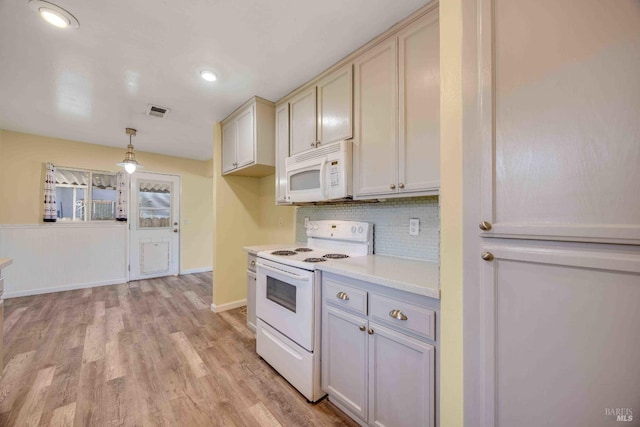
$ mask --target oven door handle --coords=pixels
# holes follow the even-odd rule
[[[287,272],[283,270],[278,269],[266,266],[265,264],[258,263],[257,266],[271,272],[277,273],[298,281],[307,281],[310,279],[307,277]]]

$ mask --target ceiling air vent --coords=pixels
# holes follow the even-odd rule
[[[147,115],[160,118],[164,118],[169,112],[170,110],[167,108],[155,105],[149,104],[147,108],[146,113]]]

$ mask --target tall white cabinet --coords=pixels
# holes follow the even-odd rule
[[[440,103],[439,46],[439,28],[438,9],[435,9],[386,40],[366,52],[354,61],[354,115],[355,121],[354,144],[354,197],[363,199],[384,196],[405,196],[435,194],[439,192],[440,158],[439,108]]]
[[[640,393],[640,334],[640,190],[640,78],[640,10],[635,0],[620,0],[614,8],[601,2],[572,0],[545,4],[514,0],[485,0],[465,4],[464,15],[469,17],[465,45],[479,48],[466,51],[463,79],[467,84],[465,132],[465,243],[469,249],[465,254],[465,336],[469,337],[465,345],[467,421],[475,426],[514,425],[612,426],[621,424],[605,408],[631,408],[635,419]]]

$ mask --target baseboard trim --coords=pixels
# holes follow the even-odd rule
[[[212,267],[200,267],[202,268],[186,269],[180,271],[180,275],[189,274],[200,273],[205,272],[209,272],[213,271]]]
[[[223,304],[218,305],[214,304],[211,304],[211,310],[216,313],[217,313],[248,305],[247,304],[247,300],[245,299],[241,299],[243,300],[239,300]]]
[[[128,283],[127,277],[119,279],[111,280],[70,285],[47,288],[42,288],[22,291],[4,292],[3,298],[6,299],[51,293],[59,292],[82,289],[104,286]]]

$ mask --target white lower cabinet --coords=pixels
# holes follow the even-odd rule
[[[434,346],[420,341],[370,322],[368,331],[369,337],[368,363],[369,367],[369,408],[368,421],[369,425],[395,427],[434,426],[434,387],[435,383],[434,368]]]
[[[329,399],[362,425],[379,426],[422,426],[433,427],[436,423],[436,340],[425,339],[425,333],[415,328],[413,322],[425,323],[423,318],[415,317],[417,313],[430,313],[431,324],[426,326],[429,331],[434,324],[439,301],[332,274],[323,273],[322,300],[322,388],[329,394]],[[384,312],[387,318],[378,323],[380,312]],[[378,303],[372,308],[372,301],[383,301],[387,305]],[[429,335],[435,338],[435,330]]]

